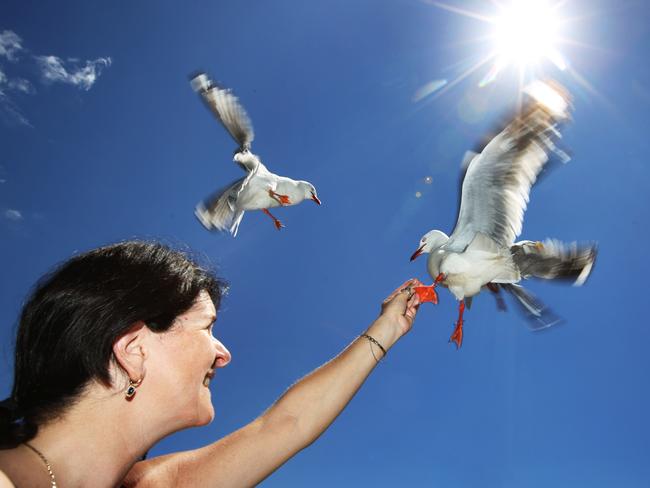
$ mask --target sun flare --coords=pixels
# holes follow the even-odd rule
[[[550,60],[561,70],[565,69],[566,64],[556,47],[560,24],[560,20],[556,13],[557,9],[543,0],[518,0],[504,6],[500,15],[494,19],[494,36],[497,55],[503,64],[510,63],[516,63],[524,66],[538,63],[545,58]]]
[[[492,12],[481,12],[467,9],[458,5],[443,3],[436,0],[422,0],[439,8],[482,23],[486,26],[485,31],[473,28],[474,42],[480,44],[485,53],[480,59],[468,62],[470,66],[454,79],[448,80],[434,80],[435,86],[430,83],[420,88],[413,99],[419,101],[424,98],[436,98],[480,69],[486,70],[478,81],[478,87],[485,87],[507,72],[516,73],[521,89],[526,81],[538,78],[553,77],[553,70],[565,71],[575,78],[577,75],[561,51],[561,46],[574,43],[564,31],[575,18],[570,19],[562,12],[567,0],[495,0],[484,3],[492,5]]]

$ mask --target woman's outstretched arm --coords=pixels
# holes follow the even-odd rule
[[[384,354],[380,347],[365,337],[358,337],[337,356],[294,384],[261,416],[249,424],[218,441],[201,449],[167,455],[137,464],[127,478],[127,486],[144,486],[239,487],[252,486],[260,482],[295,454],[315,441],[343,410]],[[383,301],[381,313],[365,332],[387,350],[403,335],[411,329],[419,303],[417,295],[411,293],[410,287],[422,285],[418,280],[409,280]]]

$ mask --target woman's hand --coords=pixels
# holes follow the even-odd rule
[[[384,334],[390,334],[389,342],[392,344],[411,329],[416,316],[420,302],[418,295],[414,293],[412,289],[417,286],[424,286],[419,280],[414,278],[409,280],[394,291],[383,301],[380,315],[371,327],[372,329],[381,328]]]

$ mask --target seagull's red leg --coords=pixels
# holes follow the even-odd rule
[[[279,230],[285,226],[267,210],[269,209],[262,209],[263,212],[267,215],[274,221],[275,227]]]
[[[464,300],[461,300],[459,306],[459,316],[456,325],[455,329],[450,338],[450,342],[455,342],[457,349],[461,347],[462,343],[463,335],[463,315],[465,307]]]
[[[438,301],[438,297],[435,288],[440,282],[444,280],[445,276],[442,272],[435,279],[433,284],[429,286],[419,286],[414,288],[415,293],[417,293],[420,299],[420,303],[431,302],[437,305]]]
[[[268,191],[270,197],[275,199],[282,205],[289,205],[292,203],[291,202],[288,196],[286,195],[279,194],[270,189]]]
[[[500,289],[498,284],[490,282],[486,284],[487,288],[493,293],[497,304],[497,309],[500,311],[508,311],[504,300],[500,293]]]

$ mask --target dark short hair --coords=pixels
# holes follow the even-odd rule
[[[22,311],[16,339],[13,388],[10,398],[0,404],[0,447],[11,447],[35,437],[38,426],[62,414],[77,398],[89,381],[94,379],[110,386],[109,368],[114,342],[136,322],[143,320],[152,331],[162,332],[171,328],[175,318],[190,309],[201,291],[207,291],[218,310],[225,284],[186,254],[158,243],[129,241],[101,248],[73,257],[42,278],[37,284]]]

